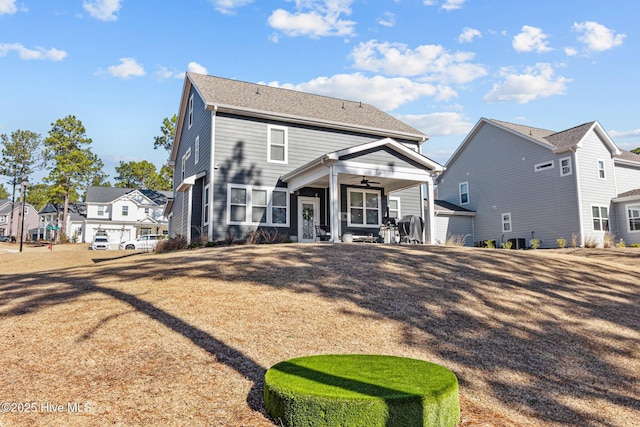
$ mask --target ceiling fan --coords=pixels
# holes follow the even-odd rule
[[[374,181],[372,181],[368,179],[367,180],[365,176],[364,175],[360,183],[361,185],[365,185],[367,187],[371,187],[371,184],[380,184],[380,182]]]

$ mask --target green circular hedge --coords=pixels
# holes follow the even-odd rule
[[[445,367],[425,361],[407,358],[377,355],[348,355],[323,355],[303,357],[286,360],[271,367],[265,374],[264,401],[269,415],[286,426],[378,426],[384,427],[397,426],[401,427],[420,426],[452,427],[460,422],[460,413],[458,390],[458,381],[455,375]]]

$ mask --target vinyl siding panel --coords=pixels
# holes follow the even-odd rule
[[[633,167],[625,165],[616,165],[615,168],[616,190],[618,195],[619,194],[640,188],[640,166],[637,167]]]
[[[623,240],[626,245],[635,244],[640,244],[640,231],[630,229],[629,222],[628,210],[631,206],[636,208],[640,207],[640,200],[633,202],[621,202],[614,205],[615,206],[614,213],[617,226],[616,233],[616,241]]]
[[[438,182],[438,198],[471,210],[476,211],[474,241],[493,240],[500,242],[515,238],[525,238],[528,242],[533,236],[542,241],[541,247],[554,247],[556,237],[570,238],[571,233],[579,231],[577,193],[575,189],[575,174],[560,177],[559,160],[570,155],[556,155],[549,149],[487,123],[479,128],[463,150],[443,174]],[[458,187],[460,182],[469,182],[469,203],[461,205]],[[502,213],[511,213],[512,232],[502,232]],[[535,165],[553,161],[553,167],[536,172]]]
[[[437,244],[445,244],[448,238],[458,237],[462,238],[466,236],[464,240],[466,246],[473,246],[473,218],[468,216],[456,216],[444,214],[435,215],[435,225],[436,233],[435,240]]]
[[[581,198],[581,214],[584,226],[584,238],[595,238],[601,245],[605,232],[594,230],[592,212],[592,206],[602,206],[607,207],[610,213],[610,228],[613,232],[617,227],[616,218],[611,213],[611,199],[617,195],[614,171],[614,164],[610,152],[593,131],[583,137],[582,147],[578,148],[576,155]],[[599,178],[598,160],[605,162],[605,179]]]

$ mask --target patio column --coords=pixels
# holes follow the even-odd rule
[[[427,243],[431,245],[435,244],[435,221],[434,198],[434,189],[433,178],[431,178],[429,182],[426,183],[428,204],[428,241]]]
[[[331,242],[340,242],[340,218],[339,195],[338,173],[334,170],[334,165],[330,165],[329,182],[329,210],[330,220]]]

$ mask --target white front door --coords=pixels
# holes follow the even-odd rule
[[[315,242],[315,226],[319,224],[320,214],[320,199],[311,197],[298,197],[298,241],[304,243]]]

